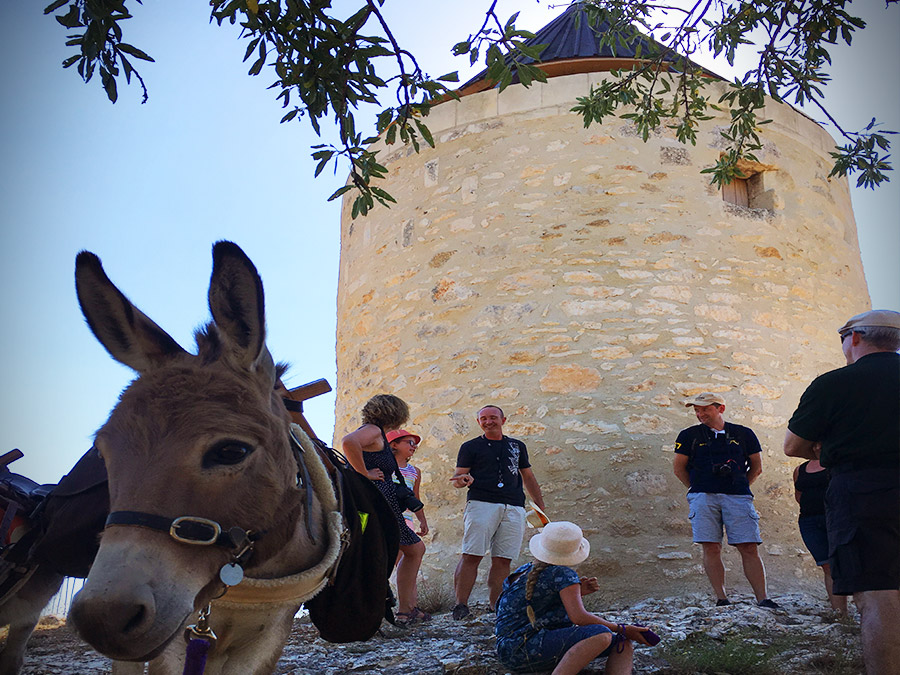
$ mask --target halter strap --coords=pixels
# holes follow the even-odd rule
[[[216,545],[230,550],[243,548],[259,538],[252,533],[237,527],[233,527],[226,531],[216,522],[205,518],[189,516],[171,518],[139,511],[116,511],[109,514],[105,523],[106,527],[120,525],[143,527],[167,533],[175,540],[186,544],[206,546]]]

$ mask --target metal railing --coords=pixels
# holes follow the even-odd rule
[[[57,593],[50,601],[42,612],[42,616],[55,615],[65,617],[67,614],[74,596],[82,587],[85,579],[66,577],[62,585]]]

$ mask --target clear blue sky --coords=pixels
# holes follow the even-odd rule
[[[74,257],[81,248],[96,252],[121,290],[186,348],[193,347],[192,330],[206,320],[211,243],[224,237],[240,244],[259,268],[266,287],[270,347],[276,358],[293,363],[288,383],[293,386],[324,376],[335,384],[335,307],[339,245],[339,210],[325,198],[344,181],[344,171],[314,180],[308,145],[317,141],[304,124],[279,125],[282,112],[263,78],[248,78],[235,28],[209,25],[207,2],[162,3],[149,0],[133,9],[137,17],[125,25],[127,39],[153,55],[158,62],[141,66],[151,97],[143,106],[137,87],[122,87],[118,104],[110,105],[96,82],[85,86],[74,71],[62,71],[65,30],[40,12],[46,2],[7,2],[0,4],[0,63],[2,151],[0,155],[0,311],[4,328],[0,344],[0,452],[19,446],[28,455],[13,468],[41,482],[55,482],[90,445],[92,436],[133,374],[110,358],[85,326],[74,295]],[[900,60],[900,7],[884,12],[874,0],[860,6],[873,25],[849,53],[837,52],[830,100],[849,129],[861,127],[874,115],[900,130],[897,64]],[[900,309],[900,179],[876,194],[853,192],[865,268],[874,305]],[[449,55],[449,46],[477,28],[485,1],[387,3],[388,11],[410,13],[399,32],[435,76],[464,66]],[[501,16],[521,8],[520,26],[536,30],[561,10],[525,1],[498,3]],[[334,398],[328,394],[307,403],[307,414],[324,439],[332,438]],[[421,12],[437,30],[418,27],[411,22]],[[726,68],[706,63],[724,75]]]

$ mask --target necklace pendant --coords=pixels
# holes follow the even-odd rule
[[[502,488],[504,487],[504,483],[501,481],[499,481],[497,485],[498,488]]]

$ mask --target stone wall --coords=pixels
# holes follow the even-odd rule
[[[570,519],[584,527],[596,553],[588,565],[604,576],[604,592],[626,596],[636,589],[705,588],[698,548],[691,545],[683,487],[671,473],[675,434],[697,420],[679,401],[697,391],[719,391],[727,400],[726,419],[753,427],[762,441],[764,474],[754,486],[765,541],[762,550],[773,590],[820,582],[797,532],[790,473],[796,462],[781,456],[785,425],[804,387],[817,374],[843,364],[835,328],[869,305],[846,180],[827,179],[833,140],[814,122],[785,105],[771,103],[751,195],[751,209],[726,203],[701,172],[719,157],[724,116],[705,123],[696,146],[682,146],[665,130],[645,142],[620,118],[586,129],[570,107],[603,74],[560,77],[531,87],[484,92],[437,106],[427,120],[438,146],[416,154],[406,147],[382,148],[380,156],[391,172],[385,187],[399,203],[352,222],[345,200],[338,300],[336,440],[359,425],[358,410],[370,394],[396,393],[412,405],[410,427],[424,438],[414,461],[423,471],[423,491],[432,528],[423,570],[427,577],[448,581],[458,554],[464,493],[448,486],[460,442],[479,434],[474,412],[487,402],[502,405],[509,419],[506,433],[525,440],[552,519]],[[730,581],[746,587],[734,552],[727,554]]]

